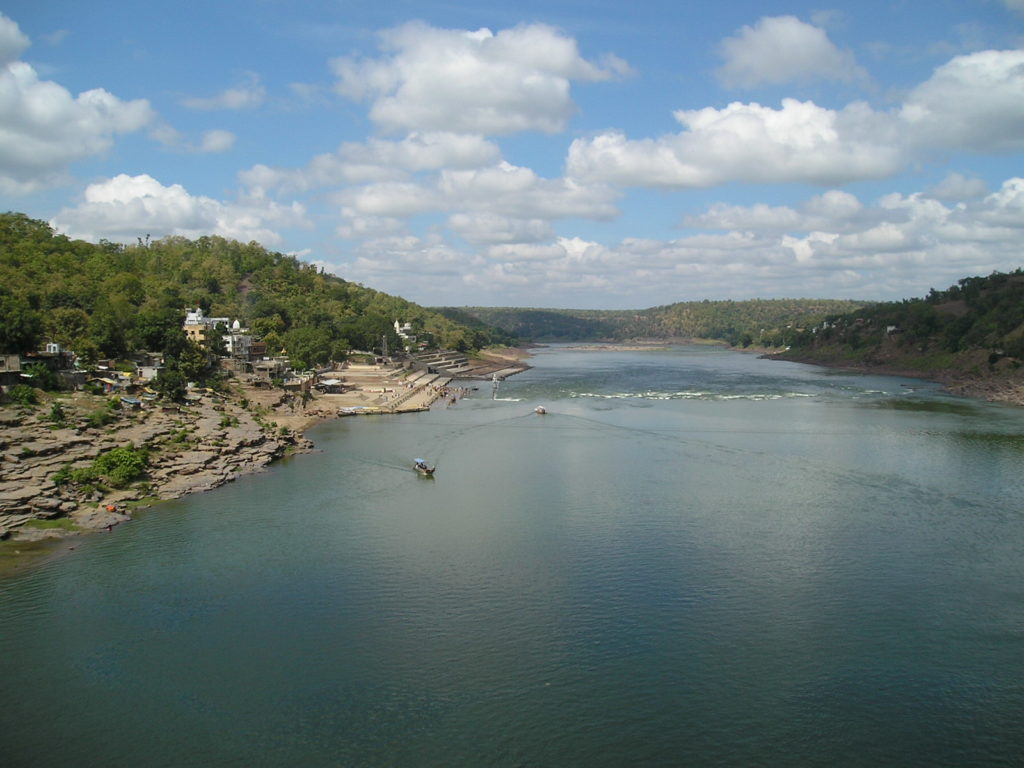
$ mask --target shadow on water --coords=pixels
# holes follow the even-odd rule
[[[6,578],[22,574],[37,566],[68,553],[75,548],[76,537],[70,539],[58,538],[48,538],[34,541],[12,540],[0,541],[0,579]]]
[[[895,399],[882,399],[875,402],[873,406],[879,409],[903,411],[908,412],[931,413],[962,416],[971,416],[978,413],[978,405],[967,402],[935,400]]]
[[[950,434],[951,438],[968,444],[1013,449],[1019,451],[1024,451],[1024,434],[1012,434],[988,432],[955,432]]]

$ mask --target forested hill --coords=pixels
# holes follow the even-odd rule
[[[875,367],[912,373],[948,381],[969,377],[1010,379],[1022,376],[1024,357],[1024,271],[1019,269],[1011,273],[994,273],[987,277],[967,277],[943,291],[932,290],[927,297],[871,305],[804,331],[792,343],[788,357],[815,362]]]
[[[142,350],[159,352],[181,341],[180,331],[186,307],[201,307],[208,316],[237,319],[265,341],[269,351],[302,348],[310,362],[341,358],[348,349],[375,350],[386,336],[391,349],[400,348],[393,321],[410,322],[416,334],[442,347],[467,350],[510,341],[505,335],[480,327],[470,328],[406,300],[348,282],[290,256],[268,250],[256,243],[246,244],[214,236],[189,240],[178,236],[128,246],[102,241],[98,245],[56,234],[47,224],[18,213],[0,214],[0,352],[32,352],[45,340],[55,341],[86,359],[117,358]]]
[[[849,312],[864,306],[863,302],[836,300],[779,299],[767,300],[686,302],[636,311],[492,308],[477,307],[437,309],[453,319],[471,317],[488,326],[496,327],[522,338],[535,341],[559,341],[697,338],[723,340],[735,346],[778,346],[786,344],[799,330],[822,322],[826,317]]]

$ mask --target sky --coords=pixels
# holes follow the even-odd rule
[[[961,278],[1024,267],[1024,0],[663,1],[559,0],[420,0],[218,0],[208,3],[124,0],[16,0],[0,3],[0,210],[20,211],[73,238],[134,243],[149,237],[220,235],[293,255],[342,278],[425,305],[635,309],[703,299],[799,298],[906,299],[949,287]]]

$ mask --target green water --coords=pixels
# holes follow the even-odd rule
[[[0,766],[861,766],[1017,765],[1024,748],[1024,410],[947,397],[921,381],[845,375],[713,349],[683,347],[659,352],[539,351],[533,369],[501,384],[494,400],[488,383],[456,406],[396,417],[349,418],[323,425],[311,433],[319,449],[210,493],[159,506],[134,522],[80,542],[73,553],[0,585]],[[438,464],[436,479],[419,478],[410,468],[418,455]]]

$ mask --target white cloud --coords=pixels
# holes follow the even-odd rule
[[[492,212],[454,213],[448,220],[447,225],[449,229],[471,244],[478,245],[513,243],[533,243],[551,239],[555,234],[550,222],[539,218],[521,219],[506,216]]]
[[[606,185],[586,185],[567,179],[547,179],[540,177],[530,169],[503,162],[491,166],[467,170],[445,169],[430,179],[422,181],[387,181],[344,189],[334,196],[338,203],[360,215],[403,218],[428,213],[494,214],[506,222],[517,219],[529,232],[530,226],[522,223],[531,220],[549,221],[562,218],[610,219],[616,215],[618,193]]]
[[[1019,232],[1024,229],[1024,178],[1014,178],[1004,182],[1000,189],[985,198],[981,203],[966,209],[977,215],[978,219],[986,225],[1010,228]]]
[[[338,195],[338,200],[363,215],[404,218],[425,213],[435,212],[444,208],[444,204],[435,191],[411,182],[382,182],[348,190]]]
[[[336,269],[336,273],[346,279],[375,286],[390,285],[414,275],[416,279],[431,278],[448,278],[458,285],[466,268],[474,269],[482,263],[479,257],[462,253],[445,243],[440,237],[432,236],[423,238],[408,235],[374,239],[360,245],[354,263],[346,267]]]
[[[462,134],[447,132],[434,132],[422,133],[414,132],[397,142],[372,139],[363,144],[345,144],[339,151],[339,156],[351,163],[357,162],[412,171],[431,170],[443,168],[472,168],[496,161],[500,156],[500,150],[495,144],[476,134]]]
[[[914,89],[908,96],[899,114],[902,129],[910,132],[916,144],[931,148],[991,152],[1018,151],[1024,147],[1024,50],[989,50],[956,57],[936,69],[931,78]]]
[[[363,215],[350,208],[343,208],[341,212],[343,223],[336,228],[335,233],[340,238],[353,240],[374,239],[397,236],[407,234],[407,226],[403,219],[393,217],[371,216]]]
[[[755,104],[733,103],[721,110],[712,108],[675,112],[675,117],[687,130],[657,139],[630,140],[621,133],[606,133],[587,139],[576,139],[570,147],[567,164],[569,176],[586,181],[673,187],[707,187],[736,180],[752,182],[792,181],[822,184],[834,184],[857,179],[883,178],[900,170],[905,161],[905,151],[889,119],[872,112],[864,103],[854,103],[839,112],[792,99],[783,99],[781,110]]]
[[[369,117],[386,131],[444,130],[491,135],[528,131],[561,132],[576,109],[569,92],[572,80],[599,81],[628,73],[628,65],[612,56],[601,66],[582,59],[574,40],[543,24],[524,25],[494,33],[487,29],[472,31],[438,29],[422,23],[410,23],[385,32],[381,37],[382,57],[374,59],[340,58],[331,61],[338,93],[352,99],[373,101]]]
[[[570,179],[547,179],[540,177],[530,169],[502,162],[494,166],[471,170],[444,170],[437,186],[452,209],[488,211],[523,219],[536,218],[550,220],[560,218],[576,217],[592,219],[610,219],[618,213],[615,203],[619,194],[608,186],[581,184]]]
[[[182,105],[192,109],[201,110],[238,110],[256,108],[264,102],[266,95],[265,89],[260,80],[259,76],[254,73],[247,73],[245,82],[235,87],[227,89],[212,97],[188,97],[181,100]]]
[[[475,303],[528,306],[609,306],[617,296],[629,296],[629,307],[637,308],[697,298],[750,298],[756,296],[791,296],[869,298],[902,298],[925,295],[930,287],[944,288],[965,276],[1019,267],[1024,218],[1024,179],[1012,178],[986,197],[951,206],[921,194],[890,194],[868,205],[844,191],[832,190],[793,206],[712,206],[706,213],[687,218],[688,225],[711,229],[670,240],[627,238],[612,246],[580,238],[557,237],[531,241],[482,243],[482,251],[463,251],[446,241],[440,231],[424,239],[413,236],[369,240],[359,245],[357,261],[340,274],[428,304],[464,303],[465,290],[472,289]],[[428,279],[441,274],[452,277],[444,282]]]
[[[217,153],[226,151],[231,148],[234,144],[236,137],[232,132],[224,130],[211,130],[204,133],[200,144],[195,150],[201,153]]]
[[[969,178],[959,173],[951,172],[940,183],[926,190],[927,195],[939,200],[950,201],[957,201],[977,198],[986,194],[988,190],[985,182],[978,178]]]
[[[29,44],[15,22],[0,14],[0,89],[0,193],[22,194],[64,182],[68,166],[77,161],[103,153],[111,146],[115,135],[137,131],[153,122],[155,114],[146,100],[123,101],[102,89],[85,91],[76,97],[57,83],[40,80],[35,70],[28,64],[15,60]]]
[[[22,193],[61,182],[68,166],[73,162],[102,153],[110,147],[116,134],[137,131],[151,122],[155,116],[146,99],[124,102],[102,89],[88,90],[74,97],[60,85],[49,81],[40,81],[31,66],[16,61],[0,71],[0,192]]]
[[[0,68],[18,60],[23,52],[29,47],[30,41],[21,31],[17,23],[0,13]]]
[[[656,139],[632,139],[613,131],[571,143],[566,164],[570,176],[584,181],[667,187],[706,187],[733,181],[760,182],[798,182],[830,185],[891,176],[918,162],[938,159],[950,151],[989,153],[1014,151],[1024,147],[1024,50],[1016,51],[986,51],[955,58],[937,69],[931,78],[912,90],[899,110],[879,112],[862,102],[854,102],[839,111],[785,98],[780,109],[736,102],[722,109],[679,110],[674,115],[686,130]]]
[[[272,226],[299,227],[308,225],[304,209],[299,205],[284,206],[258,198],[250,198],[229,204],[204,196],[194,196],[179,184],[165,186],[148,175],[130,176],[123,174],[102,182],[91,184],[86,188],[83,202],[75,208],[66,208],[59,212],[50,223],[54,228],[72,237],[95,241],[101,238],[131,243],[142,234],[151,234],[157,238],[172,235],[194,238],[214,234],[245,242],[256,240],[270,247],[283,241]]]
[[[864,207],[855,196],[839,190],[831,190],[821,195],[813,198],[797,209],[786,206],[770,206],[766,204],[756,204],[752,206],[737,206],[721,203],[713,204],[705,214],[684,217],[684,225],[695,228],[763,232],[806,232],[830,228],[839,231],[847,231],[862,225],[865,219]]]
[[[839,50],[829,39],[824,30],[791,16],[763,17],[753,26],[744,26],[736,36],[724,39],[719,48],[724,64],[716,73],[720,81],[727,87],[751,88],[764,84],[776,84],[822,80],[846,82],[867,81],[867,73],[856,64],[853,53]]]
[[[292,192],[347,184],[404,180],[410,173],[448,168],[471,168],[493,163],[500,157],[499,147],[478,135],[443,132],[411,133],[400,141],[371,139],[366,142],[342,144],[336,152],[318,155],[303,169],[274,169],[261,164],[241,173],[240,178],[243,183],[254,188]]]

